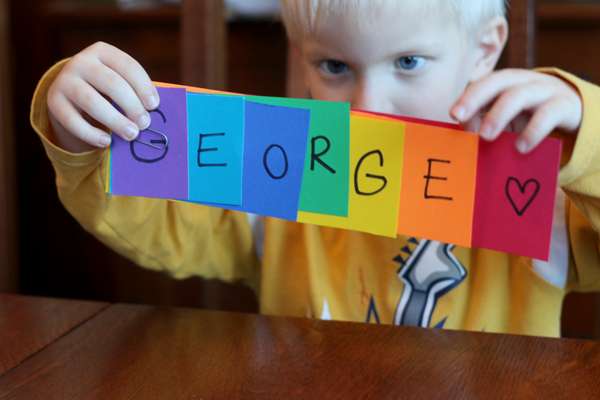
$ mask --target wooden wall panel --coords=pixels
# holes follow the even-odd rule
[[[0,0],[0,291],[15,291],[17,287],[17,252],[16,197],[14,157],[13,122],[11,94],[12,83],[12,54],[9,37],[9,17],[7,0]]]

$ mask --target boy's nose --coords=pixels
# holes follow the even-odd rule
[[[358,83],[354,91],[352,98],[352,107],[355,109],[384,113],[393,113],[392,103],[388,94],[384,83],[371,80],[363,80]]]

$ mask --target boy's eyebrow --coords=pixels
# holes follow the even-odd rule
[[[343,58],[341,53],[327,46],[322,45],[317,43],[311,43],[305,47],[305,52],[309,58],[319,58],[323,57],[332,58]]]
[[[389,59],[396,58],[400,56],[415,55],[425,55],[439,52],[439,50],[444,48],[443,42],[439,41],[417,42],[413,41],[413,43],[401,44],[384,54],[382,58]],[[306,46],[306,55],[310,58],[319,58],[323,57],[343,60],[348,57],[346,57],[340,52],[327,46],[320,44],[317,42],[313,42]]]
[[[434,52],[444,47],[444,43],[440,41],[427,41],[429,42],[413,43],[400,43],[397,49],[389,53],[390,55],[399,54],[410,54],[408,53],[416,54],[421,53]]]

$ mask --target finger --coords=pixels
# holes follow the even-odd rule
[[[483,113],[476,113],[472,118],[467,121],[463,122],[462,124],[465,130],[471,132],[479,132],[482,123],[485,116]]]
[[[137,124],[140,130],[146,129],[150,124],[151,120],[149,115],[141,101],[130,85],[117,73],[101,63],[98,63],[93,66],[84,70],[83,77],[86,81],[117,104],[124,112],[130,120]]]
[[[466,130],[470,132],[479,132],[484,119],[486,115],[489,111],[489,107],[484,107],[474,114],[469,120],[461,122],[461,124],[464,128]]]
[[[111,141],[110,135],[100,129],[94,127],[86,121],[72,103],[62,94],[58,94],[53,98],[54,106],[54,116],[56,120],[63,127],[75,137],[90,145],[97,147],[104,148],[110,145]]]
[[[504,129],[518,116],[523,112],[534,108],[538,106],[549,99],[552,94],[551,88],[547,85],[534,83],[515,86],[502,93],[492,107],[485,117],[479,131],[481,137],[487,140],[495,140]]]
[[[496,72],[491,74],[487,77],[480,80],[469,85],[461,97],[452,108],[451,113],[454,118],[461,122],[471,119],[473,115],[490,103],[502,92],[513,86],[524,83],[532,79],[532,74],[527,71],[517,71],[508,69]]]
[[[101,62],[123,77],[131,86],[143,103],[147,110],[152,110],[157,108],[160,101],[158,93],[150,78],[142,66],[132,57],[126,53],[115,47],[104,43],[99,43],[99,58]]]
[[[555,99],[546,103],[536,110],[525,129],[517,140],[516,145],[518,150],[522,153],[528,153],[533,149],[558,126],[560,122],[564,117],[565,106],[563,101],[559,99]]]
[[[516,118],[512,120],[507,130],[513,132],[523,132],[527,126],[530,120],[531,116],[530,114],[524,113],[520,113]]]
[[[112,105],[97,91],[85,81],[79,79],[70,85],[65,91],[67,99],[76,107],[80,109],[87,114],[93,119],[125,139],[129,141],[135,139],[139,132],[139,128],[122,114]]]

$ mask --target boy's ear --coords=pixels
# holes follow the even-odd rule
[[[503,17],[496,17],[489,21],[481,30],[475,44],[478,50],[475,62],[475,67],[471,78],[473,81],[480,79],[493,71],[499,59],[506,44],[509,30],[507,20]]]

